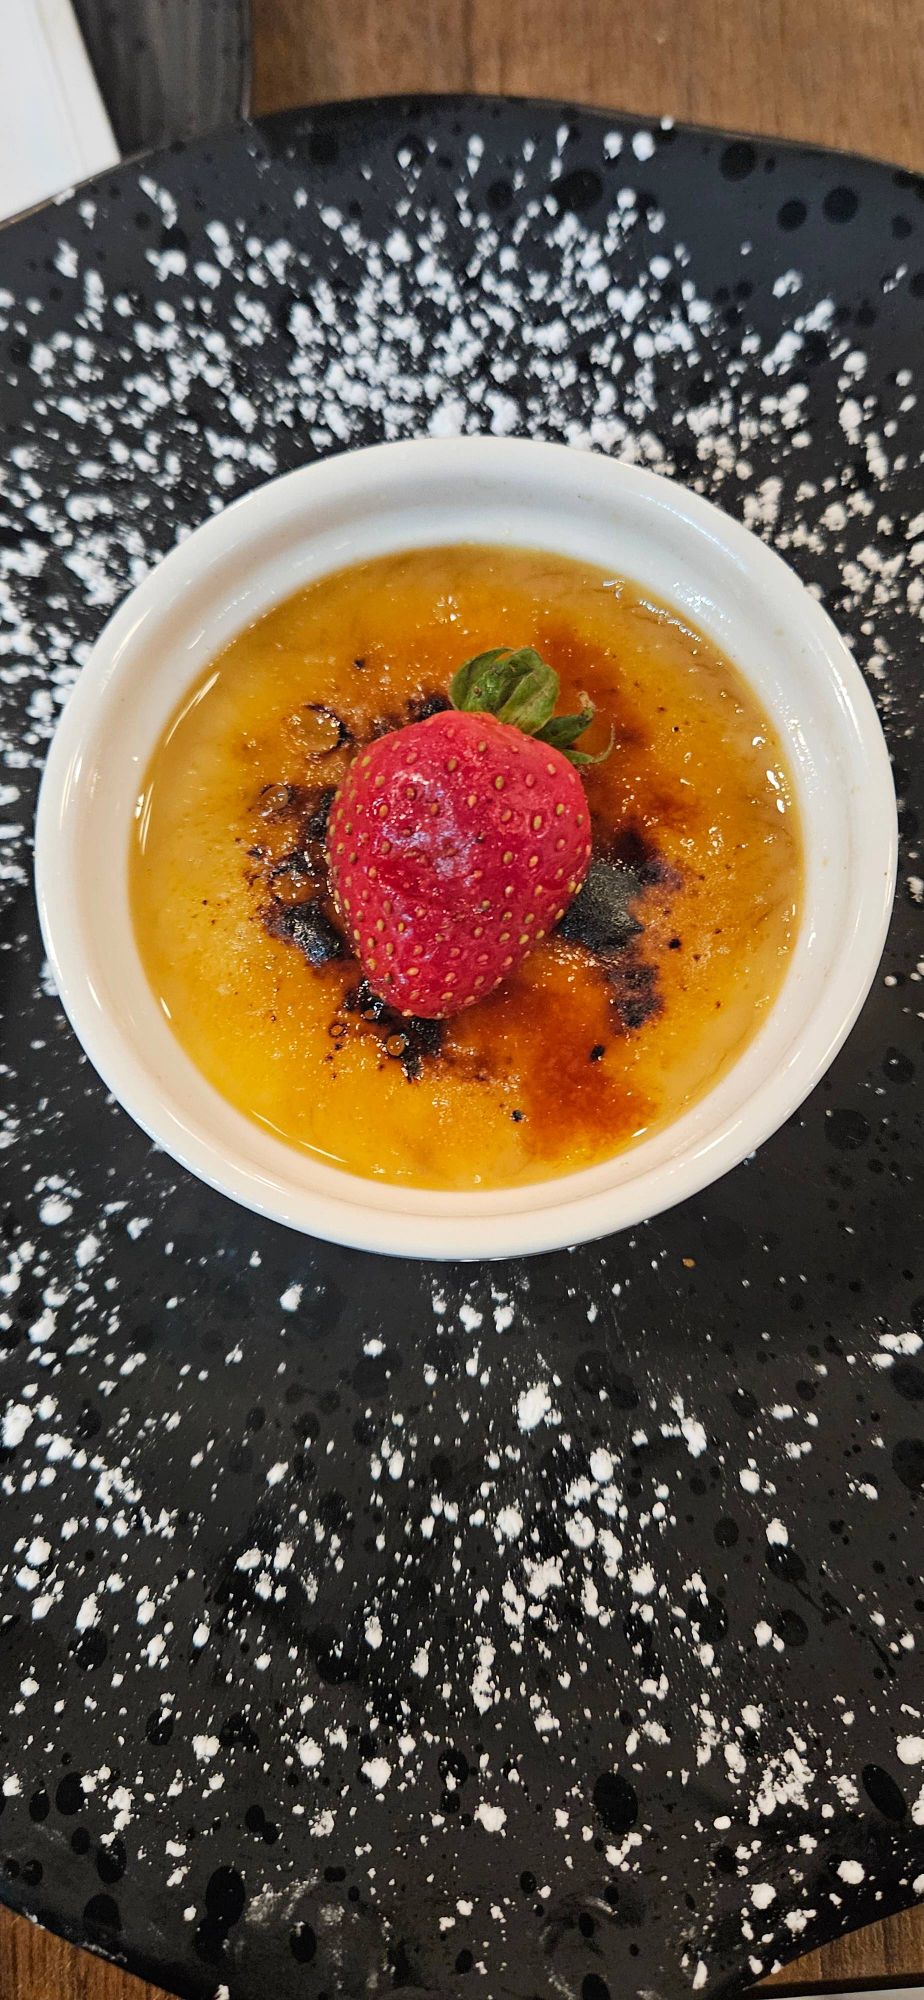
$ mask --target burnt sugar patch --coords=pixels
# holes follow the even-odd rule
[[[586,952],[598,965],[608,985],[614,1026],[623,1034],[636,1033],[663,1011],[663,997],[658,959],[645,950],[646,904],[657,894],[663,903],[680,889],[681,877],[647,832],[630,824],[617,831],[604,851],[594,854],[584,885],[557,927],[556,935]],[[676,935],[669,940],[667,949],[679,950],[683,942]]]
[[[344,995],[343,1007],[347,1014],[374,1032],[385,1056],[400,1065],[409,1081],[417,1081],[421,1076],[425,1061],[439,1057],[443,1049],[445,1023],[441,1020],[402,1015],[392,1008],[375,993],[367,980],[361,980]]]
[[[264,913],[264,923],[268,933],[298,948],[312,967],[316,969],[349,956],[347,944],[342,934],[319,900],[312,898],[302,903],[275,905]]]
[[[607,966],[606,977],[610,992],[611,1011],[619,1028],[626,1034],[637,1032],[664,1010],[658,964],[645,961],[636,951],[628,951]]]
[[[268,935],[300,950],[309,966],[316,970],[351,955],[329,896],[324,841],[335,791],[333,787],[310,787],[289,783],[265,787],[257,811],[268,829],[281,829],[290,841],[279,853],[272,842],[261,841],[248,849],[249,859],[257,864],[249,879],[262,884],[266,893],[256,913]]]
[[[623,951],[630,942],[641,934],[643,926],[633,908],[642,891],[641,881],[633,869],[606,855],[593,857],[583,886],[559,923],[557,934],[568,942],[580,945],[595,956],[608,958]]]

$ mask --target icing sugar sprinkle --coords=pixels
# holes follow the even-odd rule
[[[195,1847],[238,1856],[245,1925],[271,1924],[307,1962],[319,1946],[352,1979],[355,1925],[382,1930],[411,1870],[454,1963],[509,1985],[514,1909],[534,1911],[551,1984],[567,1992],[583,1915],[612,1938],[634,1938],[644,1905],[708,1854],[709,1878],[677,1949],[693,1992],[708,1984],[712,1935],[732,1910],[755,1978],[873,1871],[847,1854],[843,1829],[883,1802],[923,1824],[921,1716],[867,1671],[872,1655],[910,1687],[920,1637],[878,1575],[832,1528],[819,1578],[812,1453],[839,1469],[824,1520],[872,1519],[893,1469],[872,1415],[845,1470],[831,1439],[825,1388],[847,1372],[869,1401],[918,1381],[920,1327],[875,1325],[848,1353],[813,1334],[790,1367],[806,1282],[755,1220],[747,1281],[767,1394],[732,1397],[721,1345],[735,1267],[686,1214],[583,1255],[449,1280],[389,1272],[346,1314],[346,1261],[213,1204],[130,1128],[74,1059],[65,1097],[41,1102],[12,1060],[5,1071],[0,1146],[23,1187],[0,1257],[0,1429],[11,1706],[5,1722],[5,1823],[30,1835],[29,1801],[45,1788],[130,1857],[166,1856],[165,1897],[194,1931],[213,1910]],[[720,299],[654,194],[664,132],[599,130],[600,201],[581,209],[567,131],[521,140],[501,180],[488,129],[461,145],[451,230],[443,203],[420,193],[431,158],[425,139],[388,151],[379,228],[259,136],[235,213],[196,213],[170,160],[121,177],[139,215],[131,284],[101,257],[100,189],[54,211],[48,249],[61,302],[47,307],[37,273],[0,292],[0,330],[26,380],[29,407],[0,470],[0,899],[27,888],[33,787],[56,721],[108,612],[192,524],[278,471],[363,441],[472,432],[549,438],[685,479],[785,554],[843,624],[897,744],[920,723],[894,662],[924,618],[924,516],[907,498],[920,476],[917,361],[884,377],[791,235],[762,286],[746,239],[727,252],[740,286]],[[641,1270],[677,1312],[676,1267],[716,1305],[689,1347],[634,1311]],[[34,990],[28,1026],[60,1081],[67,1034],[42,952],[13,929]],[[800,1664],[819,1601],[830,1605],[833,1688],[807,1694]],[[894,1022],[924,1008],[922,948],[877,1001]],[[901,912],[919,924],[924,866],[912,836],[902,863]],[[831,1174],[832,1240],[853,1257],[846,1190]],[[835,1169],[880,1105],[878,1077],[864,1093]],[[880,259],[882,297],[906,282],[898,241]],[[267,1857],[311,1852],[311,1875],[285,1877]],[[418,1984],[447,1985],[443,1961],[410,1970]],[[91,1172],[81,1145],[91,1114],[102,1164]],[[673,1793],[682,1838],[652,1808]],[[350,1868],[351,1904],[324,1873]],[[74,1743],[88,1746],[83,1770],[59,1762]],[[808,450],[822,421],[831,451]]]

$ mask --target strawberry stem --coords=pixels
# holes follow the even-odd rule
[[[594,721],[595,707],[585,697],[579,712],[555,717],[554,711],[560,692],[559,676],[532,647],[516,649],[496,648],[474,657],[458,669],[450,684],[450,700],[458,711],[487,713],[554,748],[576,765],[600,763],[611,751],[612,737],[604,750],[595,756],[574,747],[576,739]]]

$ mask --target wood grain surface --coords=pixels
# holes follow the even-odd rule
[[[265,112],[304,102],[382,92],[475,91],[559,97],[652,116],[660,115],[853,149],[924,170],[924,5],[921,0],[251,0],[254,25],[254,110]]]
[[[310,0],[251,0],[254,25],[254,109],[260,113],[310,101],[382,93],[467,90],[556,97],[854,149],[924,172],[924,0]],[[159,1992],[0,1909],[0,2000],[160,2000]],[[869,1928],[793,1964],[768,1984],[795,1992],[824,1983],[900,1982],[924,1977],[924,1910]]]
[[[37,1926],[0,1908],[0,2000],[164,2000],[161,1990],[68,1945]],[[799,1996],[822,1984],[848,1986],[872,1982],[894,1985],[921,1978],[924,1967],[924,1923],[920,1912],[910,1912],[849,1936],[790,1965],[763,1985],[773,1990],[773,2000],[782,2000],[776,1990]]]

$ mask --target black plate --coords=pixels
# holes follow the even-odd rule
[[[921,803],[923,183],[874,164],[547,106],[462,100],[356,105],[290,116],[127,167],[2,237],[2,357],[8,440],[0,481],[5,809],[5,1170],[1,1847],[8,1900],[186,1996],[370,1995],[398,1988],[547,2000],[736,1990],[779,1960],[915,1899],[924,1867],[920,1699],[924,1151],[920,1116],[924,927],[916,813]],[[687,1207],[606,1244],[517,1265],[435,1271],[320,1247],[235,1209],[172,1166],[115,1107],[82,1057],[43,974],[27,867],[34,784],[58,707],[106,612],[177,534],[241,491],[320,452],[462,424],[619,450],[691,482],[768,536],[823,596],[869,672],[896,762],[906,839],[890,949],[859,1025],[822,1088],[754,1160]]]

